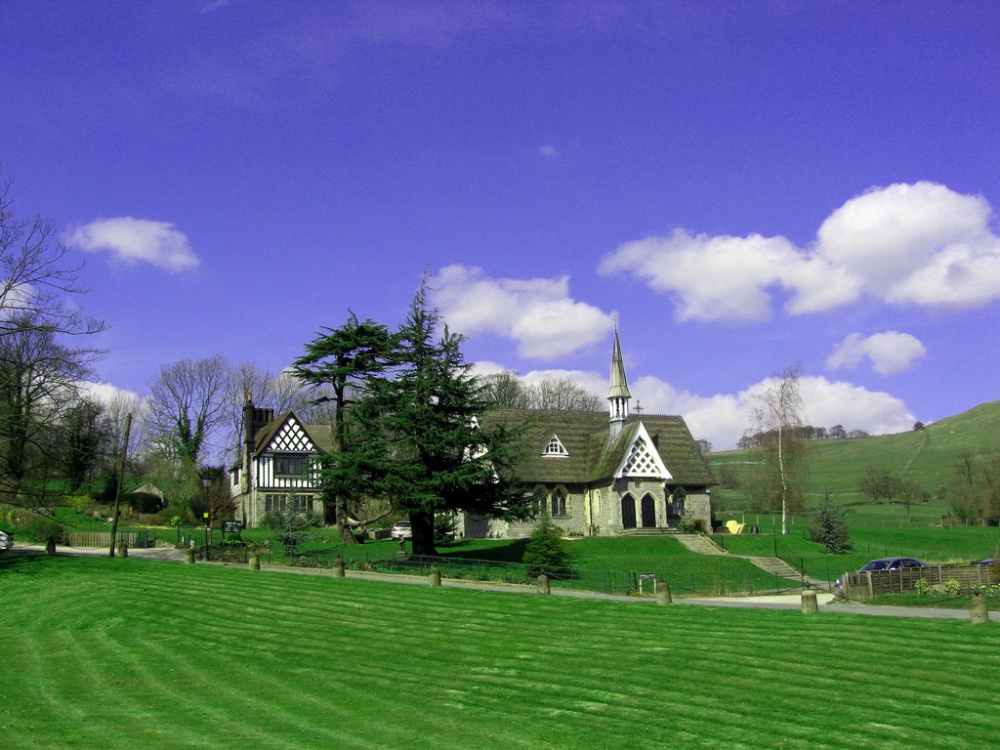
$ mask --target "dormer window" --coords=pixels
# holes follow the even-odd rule
[[[557,436],[553,435],[543,452],[543,457],[568,457],[568,452],[563,445]]]

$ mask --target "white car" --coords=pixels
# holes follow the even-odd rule
[[[391,538],[394,540],[411,539],[412,535],[411,523],[408,521],[401,521],[394,524],[391,531]]]
[[[9,550],[13,548],[14,544],[12,535],[4,531],[0,531],[0,551]]]

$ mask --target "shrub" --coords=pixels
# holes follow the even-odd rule
[[[36,543],[47,543],[51,541],[56,544],[64,545],[69,543],[68,535],[64,527],[57,523],[42,517],[35,516],[28,523],[24,530]]]
[[[440,513],[435,515],[434,524],[434,541],[438,544],[444,544],[453,541],[456,535],[456,517],[451,513]]]
[[[961,592],[961,585],[958,579],[950,578],[943,581],[942,588],[945,593],[951,596],[958,596]]]
[[[852,548],[845,520],[846,512],[840,504],[834,500],[833,495],[827,492],[822,500],[815,519],[810,529],[810,536],[812,541],[822,543],[827,553],[834,554],[840,554]]]
[[[703,519],[697,519],[683,518],[678,521],[677,530],[683,533],[705,533],[706,527]]]
[[[522,561],[528,568],[528,576],[533,578],[547,571],[566,567],[571,557],[563,539],[561,530],[553,523],[547,512],[544,511],[525,548]]]
[[[73,495],[65,497],[65,503],[67,507],[79,513],[84,513],[94,504],[94,500],[88,495]]]
[[[921,578],[914,583],[914,591],[921,596],[926,596],[931,594],[933,590],[932,584],[927,579]]]

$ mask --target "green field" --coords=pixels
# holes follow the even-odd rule
[[[956,461],[964,454],[975,456],[987,454],[1000,448],[1000,401],[993,401],[926,426],[924,430],[858,439],[834,439],[810,441],[809,468],[807,492],[816,498],[829,490],[846,503],[863,499],[858,491],[860,477],[867,464],[890,471],[893,475],[917,480],[931,494],[937,493],[950,480]],[[718,478],[720,468],[726,463],[732,464],[737,471],[746,466],[747,454],[741,451],[726,451],[707,455],[708,462]],[[939,522],[943,506],[927,517]],[[914,512],[922,518],[921,510],[915,507]],[[723,492],[721,498],[733,497],[727,492]]]
[[[826,612],[808,618],[797,612],[657,605],[647,600],[602,601],[487,592],[149,561],[8,554],[0,558],[2,605],[0,727],[7,748],[560,748],[961,748],[997,746],[996,683],[1000,670],[1000,625],[951,620],[872,617]]]

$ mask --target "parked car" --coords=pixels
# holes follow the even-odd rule
[[[916,558],[900,557],[887,557],[873,560],[870,561],[860,568],[858,572],[893,570],[908,568],[924,568],[929,567],[929,564]],[[836,588],[842,588],[842,579],[838,579],[835,584]]]
[[[14,545],[13,537],[10,533],[0,530],[0,551],[4,551],[12,549]]]
[[[391,538],[395,540],[408,539],[412,538],[412,534],[411,523],[408,521],[401,521],[394,524],[391,531]]]
[[[995,558],[991,558],[980,561],[978,564],[981,565],[994,565],[995,561]]]

